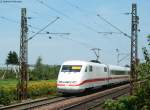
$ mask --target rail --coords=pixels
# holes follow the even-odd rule
[[[69,97],[56,97],[52,98],[44,98],[36,100],[25,102],[12,105],[1,107],[0,106],[0,110],[23,110],[32,109],[37,107],[46,105],[54,103],[65,100],[71,98]]]
[[[128,95],[130,89],[129,87],[130,85],[128,84],[126,85],[122,85],[124,86],[114,88],[107,90],[101,92],[95,95],[93,95],[90,97],[83,100],[82,101],[67,107],[63,107],[65,108],[62,110],[90,110],[96,107],[101,106],[102,106],[102,105],[105,101],[106,100],[112,98],[110,99],[115,99],[119,97],[124,95]]]
[[[115,99],[119,97],[124,95],[128,95],[130,90],[130,84],[127,84],[123,85],[108,89],[94,93],[83,96],[77,96],[79,97],[74,96],[68,97],[64,97],[48,98],[44,98],[40,100],[25,102],[27,103],[21,103],[13,105],[2,107],[0,107],[0,110],[22,110],[33,109],[38,110],[42,109],[42,110],[46,109],[51,110],[90,110],[94,108],[101,107],[106,100],[109,99]],[[141,84],[145,82],[139,82],[136,84]]]

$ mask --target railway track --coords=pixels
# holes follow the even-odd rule
[[[17,104],[3,107],[0,108],[0,110],[26,110],[30,109],[39,110],[99,110],[102,106],[105,101],[105,100],[110,99],[115,99],[121,96],[128,95],[130,90],[130,84],[126,84],[124,85],[119,86],[112,88],[110,88],[105,90],[90,94],[86,95],[77,96],[65,97],[45,98],[38,100],[28,102],[24,103]]]
[[[40,106],[43,106],[54,103],[68,99],[72,98],[70,97],[56,97],[52,98],[46,98],[38,99],[33,101],[23,102],[25,103],[20,103],[12,105],[1,107],[0,106],[0,110],[29,110],[30,108],[30,110],[34,108],[36,108]]]
[[[95,108],[103,106],[101,105],[106,101],[104,100],[111,99],[115,99],[119,97],[124,95],[128,95],[129,91],[130,87],[129,89],[130,85],[129,84],[125,84],[127,85],[124,85],[117,87],[109,89],[99,92],[91,94],[85,96],[81,96],[68,99],[69,100],[60,101],[56,103],[55,103],[45,106],[38,108],[33,109],[35,110],[96,110]]]
[[[129,84],[119,87],[117,87],[112,89],[106,90],[99,93],[97,94],[96,92],[96,95],[91,95],[91,97],[89,97],[83,100],[82,101],[67,107],[63,107],[65,108],[62,110],[100,110],[101,107],[101,110],[102,110],[102,106],[107,99],[115,99],[121,96],[129,95],[129,86],[130,88]]]

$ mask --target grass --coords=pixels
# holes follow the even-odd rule
[[[18,80],[14,79],[6,79],[8,80],[4,79],[6,80],[0,80],[0,86],[16,86],[18,82]],[[52,82],[56,82],[56,79],[49,79],[51,80],[47,80],[33,81],[29,81],[29,85],[31,83],[41,82],[42,81]]]
[[[18,81],[15,79],[6,79],[8,80],[4,79],[6,80],[0,80],[0,86],[16,86],[16,85]]]

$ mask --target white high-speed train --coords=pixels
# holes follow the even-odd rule
[[[112,84],[110,83],[114,84],[118,83],[125,82],[129,81],[129,73],[130,69],[126,67],[115,66],[111,65],[107,65],[98,63],[83,61],[75,60],[71,60],[73,61],[67,61],[63,63],[60,69],[57,82],[57,88],[58,92],[65,93],[77,93],[82,92],[88,89],[97,88],[101,87],[105,85]]]

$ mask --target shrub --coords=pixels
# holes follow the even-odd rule
[[[41,81],[39,82],[34,82],[29,84],[28,87],[28,97],[34,97],[38,96],[47,95],[51,92],[56,92],[56,83],[54,82]]]
[[[137,109],[136,103],[137,105],[137,97],[135,96],[128,96],[120,98],[117,100],[107,100],[105,103],[104,107],[108,110],[137,110],[136,107]]]
[[[117,100],[107,100],[104,105],[104,108],[107,110],[150,110],[150,94],[149,96],[150,92],[150,81],[146,81],[145,83],[138,87],[138,89],[136,89],[135,94],[132,96],[130,96],[122,97]]]
[[[0,104],[7,105],[9,104],[17,98],[15,98],[16,96],[16,91],[15,87],[1,87],[0,92]]]
[[[33,81],[29,83],[28,86],[28,98],[33,98],[45,96],[55,94],[56,92],[56,84],[55,82],[41,81],[37,82]],[[16,100],[17,96],[16,85],[2,85],[4,86],[0,86],[0,104],[7,105]]]

